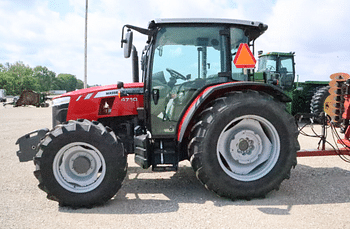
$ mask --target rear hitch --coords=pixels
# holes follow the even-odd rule
[[[21,137],[16,141],[16,145],[19,144],[19,145],[20,150],[16,152],[18,157],[20,162],[25,162],[33,160],[33,159],[36,154],[38,150],[37,147],[40,142],[49,130],[48,128],[43,128],[45,129],[41,129],[33,131]],[[37,133],[36,134],[36,135],[33,134]]]

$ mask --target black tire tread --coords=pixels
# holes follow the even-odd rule
[[[34,172],[34,176],[38,179],[39,183],[38,187],[42,190],[47,193],[47,198],[55,201],[59,202],[60,206],[68,206],[74,208],[79,208],[83,207],[90,208],[96,205],[101,205],[105,203],[113,197],[120,188],[123,180],[126,174],[127,168],[126,156],[123,151],[122,159],[118,163],[118,179],[111,184],[109,189],[105,189],[104,192],[98,200],[92,200],[92,202],[82,202],[77,199],[75,202],[65,200],[60,198],[54,193],[52,193],[50,188],[43,178],[41,167],[43,160],[43,155],[52,153],[50,152],[45,152],[46,145],[45,141],[52,141],[59,136],[68,132],[77,131],[93,132],[93,134],[100,134],[115,147],[122,144],[118,138],[110,128],[104,127],[101,123],[94,121],[80,119],[75,121],[69,121],[64,124],[57,125],[54,129],[47,133],[45,137],[39,145],[39,150],[37,154],[34,158],[34,162],[36,169]]]
[[[310,104],[310,109],[311,113],[318,115],[320,115],[322,111],[323,113],[325,99],[329,96],[329,91],[330,87],[329,86],[325,86],[318,89],[317,90],[312,97]]]
[[[289,179],[290,175],[290,170],[297,165],[296,153],[300,148],[297,138],[298,136],[298,131],[294,123],[294,118],[286,112],[286,115],[289,115],[288,120],[290,128],[292,128],[291,133],[294,133],[293,140],[294,148],[291,153],[289,163],[282,176],[278,178],[274,185],[270,190],[261,193],[249,192],[248,189],[246,193],[228,193],[219,189],[215,184],[216,177],[210,177],[203,168],[202,154],[204,150],[203,146],[207,136],[207,130],[217,116],[233,103],[243,102],[247,95],[253,99],[257,100],[262,98],[267,99],[275,106],[279,106],[279,109],[285,110],[285,104],[282,103],[268,96],[261,92],[255,91],[239,91],[235,92],[231,92],[222,97],[212,101],[207,108],[202,111],[198,117],[197,122],[192,128],[190,138],[191,139],[188,145],[188,150],[191,164],[195,172],[197,177],[205,187],[220,196],[232,199],[248,199],[265,197],[267,193],[273,190],[278,190],[281,183],[284,179]]]

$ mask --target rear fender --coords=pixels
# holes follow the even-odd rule
[[[255,82],[231,82],[218,85],[210,86],[206,88],[195,98],[182,117],[177,129],[177,139],[180,144],[187,135],[188,135],[189,131],[193,124],[193,119],[205,106],[207,104],[214,99],[219,97],[226,93],[233,91],[253,90],[258,91],[262,91],[270,95],[280,101],[286,103],[292,101],[290,97],[283,92],[280,88],[273,85]]]

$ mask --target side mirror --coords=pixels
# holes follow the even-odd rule
[[[128,28],[125,39],[121,42],[125,43],[123,44],[124,48],[124,56],[125,58],[129,58],[131,54],[133,43],[132,45],[133,41],[133,32],[129,29]]]

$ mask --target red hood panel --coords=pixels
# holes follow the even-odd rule
[[[75,96],[83,94],[86,94],[94,92],[104,91],[109,90],[118,89],[118,88],[117,84],[113,84],[111,85],[99,86],[83,89],[78,90],[69,92],[58,96],[53,99],[67,96]],[[126,83],[125,85],[124,83],[124,88],[143,88],[144,84],[142,83]]]
[[[61,95],[55,98],[70,96],[70,100],[67,115],[67,120],[87,119],[90,120],[98,120],[102,118],[126,116],[134,116],[138,114],[137,107],[143,107],[143,83],[128,83],[121,89],[118,88],[117,84],[104,86],[99,86],[80,90],[74,91]]]

